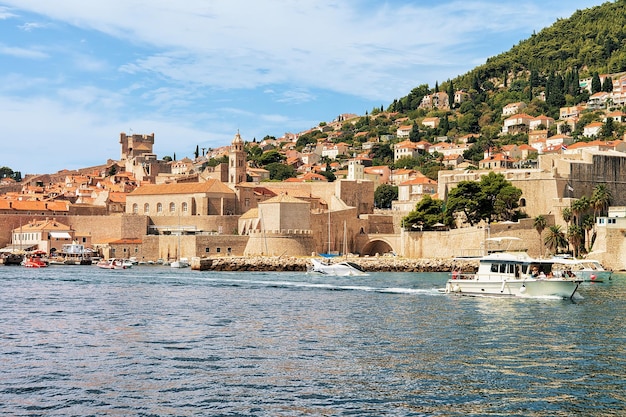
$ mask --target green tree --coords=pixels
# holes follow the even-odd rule
[[[542,234],[547,225],[547,223],[546,219],[543,215],[539,215],[534,219],[533,223],[533,227],[537,230],[539,236],[540,250],[540,254],[543,255],[543,249],[544,245],[543,243]]]
[[[609,140],[613,139],[615,128],[613,120],[613,118],[609,117],[607,117],[600,131],[600,137]]]
[[[199,157],[200,152],[199,149],[199,145],[196,145],[196,148],[194,152],[195,159],[198,159]]]
[[[592,248],[592,244],[591,231],[595,225],[595,220],[592,215],[587,214],[583,218],[581,227],[584,232],[584,240],[589,252]]]
[[[440,223],[444,223],[444,205],[443,201],[436,199],[432,199],[430,195],[425,195],[416,205],[416,206],[407,216],[403,218],[403,225],[410,230],[414,229],[418,226],[421,230],[426,229],[432,229],[435,224]]]
[[[594,94],[601,91],[602,89],[602,85],[599,76],[598,72],[594,72],[592,78],[591,88],[592,94]]]
[[[274,149],[263,153],[258,159],[259,163],[263,166],[270,164],[277,163],[279,163],[285,159],[277,150]]]
[[[398,187],[386,184],[382,184],[377,187],[374,193],[374,202],[376,207],[383,209],[388,209],[392,207],[392,202],[398,198]]]
[[[571,207],[573,216],[574,224],[576,225],[580,225],[582,220],[582,216],[590,207],[590,200],[586,196],[582,196],[582,197],[572,202]]]
[[[572,247],[574,252],[574,257],[578,257],[580,253],[581,244],[583,240],[583,229],[578,225],[572,225],[568,228],[567,235],[567,240]]]
[[[591,199],[591,204],[593,208],[594,212],[594,217],[596,217],[605,213],[606,213],[612,201],[612,194],[609,188],[604,184],[599,184],[594,187]]]
[[[412,127],[411,131],[409,133],[409,140],[412,142],[419,142],[420,138],[420,133],[419,128],[416,121],[414,121]]]
[[[548,232],[544,239],[544,243],[547,248],[554,254],[559,253],[560,248],[567,248],[568,244],[567,240],[564,233],[561,229],[561,225],[553,225],[548,228]]]
[[[447,202],[446,209],[446,218],[454,218],[461,214],[465,219],[461,219],[473,226],[480,222],[485,216],[481,209],[481,202],[475,197],[481,194],[480,184],[475,181],[460,181],[457,186],[450,191]]]
[[[270,175],[270,180],[282,181],[286,179],[296,177],[296,172],[294,167],[290,165],[283,164],[279,162],[268,163],[265,168],[269,171]]]
[[[606,76],[602,84],[601,91],[605,92],[609,92],[609,93],[613,91],[613,81],[611,77],[610,76]]]

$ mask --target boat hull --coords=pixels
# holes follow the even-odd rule
[[[450,279],[446,285],[446,292],[464,295],[483,295],[513,297],[553,297],[570,298],[574,295],[582,281],[581,279],[563,280],[565,279],[538,279],[490,281],[475,279]]]
[[[309,272],[313,273],[317,273],[326,275],[341,276],[364,276],[369,274],[364,271],[357,265],[350,262],[345,261],[336,263],[326,263],[312,258],[311,262],[311,266]]]

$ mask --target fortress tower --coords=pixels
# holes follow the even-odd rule
[[[121,155],[121,160],[128,160],[144,154],[153,154],[154,137],[154,133],[147,135],[133,134],[129,136],[124,133],[120,133]]]

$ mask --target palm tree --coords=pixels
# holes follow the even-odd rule
[[[612,194],[609,188],[604,184],[597,184],[594,188],[590,202],[594,210],[594,217],[598,217],[598,215],[602,215],[606,211],[610,205],[612,201]]]
[[[590,236],[590,232],[595,226],[595,221],[594,216],[589,215],[585,215],[583,219],[582,224],[582,229],[584,230],[585,234],[585,242],[587,247],[587,251],[590,252],[592,248],[593,243],[591,240]]]
[[[546,228],[547,222],[544,216],[540,215],[539,215],[534,219],[533,226],[537,231],[539,236],[540,247],[540,254],[542,257],[544,250],[543,252],[544,247],[542,239],[541,240],[543,230]]]
[[[576,225],[572,225],[568,230],[567,237],[567,241],[572,245],[574,252],[574,256],[577,257],[579,256],[580,248],[583,236],[583,230],[580,226]]]
[[[548,234],[544,239],[544,243],[551,252],[555,254],[558,253],[560,248],[567,248],[568,244],[567,240],[562,230],[560,225],[553,225],[548,228]]]
[[[569,207],[564,207],[562,210],[562,217],[564,221],[568,224],[571,222],[572,218],[572,209]]]
[[[571,206],[572,211],[575,222],[576,226],[581,224],[581,215],[585,213],[589,209],[590,205],[590,201],[588,197],[582,195],[582,197],[574,201]]]

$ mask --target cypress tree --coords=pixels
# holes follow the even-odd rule
[[[594,94],[601,91],[602,89],[602,85],[599,76],[598,72],[594,72],[593,74],[591,86],[591,90],[592,94]]]

